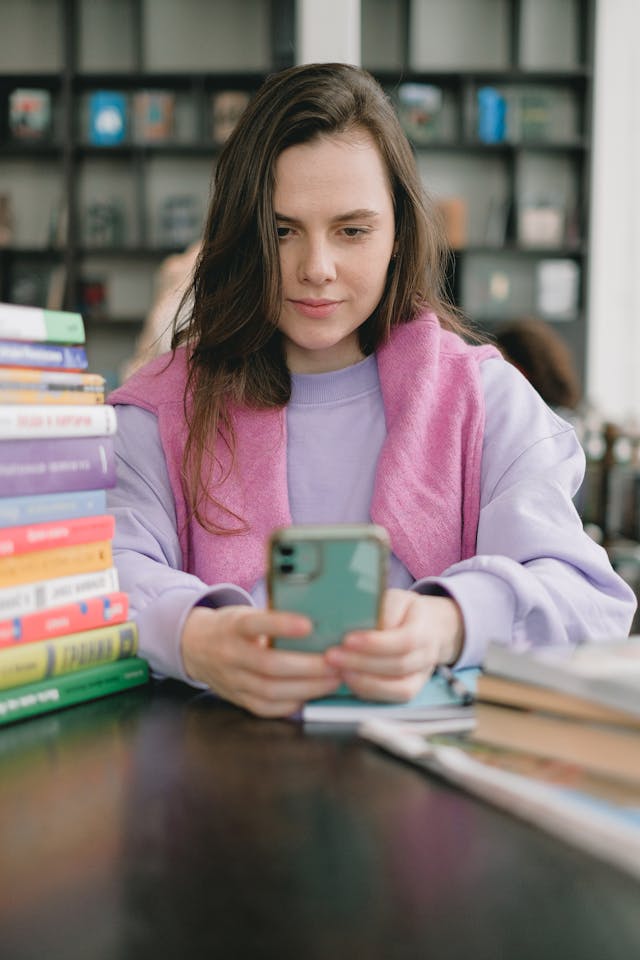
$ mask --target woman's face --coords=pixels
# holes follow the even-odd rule
[[[395,224],[391,192],[385,167],[376,145],[367,131],[359,129],[347,133],[331,135],[285,149],[276,162],[274,204],[278,228],[283,300],[278,326],[283,335],[288,366],[293,373],[318,373],[342,368],[362,359],[356,331],[371,314],[381,299],[394,246]]]

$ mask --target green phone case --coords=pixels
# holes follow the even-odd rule
[[[302,613],[311,618],[314,624],[313,634],[302,638],[274,638],[274,646],[283,649],[318,652],[339,643],[346,632],[360,628],[374,628],[379,624],[383,591],[386,587],[389,553],[388,537],[384,528],[371,524],[347,524],[343,525],[296,526],[276,530],[269,540],[268,587],[270,608]]]

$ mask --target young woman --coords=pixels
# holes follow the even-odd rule
[[[570,499],[583,478],[584,458],[571,427],[552,413],[519,373],[489,344],[467,345],[463,326],[442,295],[445,247],[420,181],[409,144],[384,93],[367,72],[338,63],[295,67],[269,78],[249,105],[219,158],[210,210],[192,286],[193,305],[188,322],[174,333],[172,353],[154,360],[110,396],[118,408],[118,485],[110,497],[117,519],[116,562],[139,626],[141,651],[156,671],[204,686],[259,715],[284,717],[309,699],[331,693],[345,680],[360,697],[405,700],[416,693],[438,663],[479,664],[489,638],[517,646],[573,643],[584,637],[627,633],[636,603],[631,591],[612,570],[604,552],[584,534]],[[291,523],[366,521],[381,523],[390,533],[393,555],[382,630],[355,633],[322,656],[271,649],[270,635],[304,636],[311,628],[306,618],[265,609],[265,541],[273,528]]]

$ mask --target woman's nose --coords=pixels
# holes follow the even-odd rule
[[[324,239],[308,239],[304,246],[299,263],[299,279],[310,284],[324,284],[336,278],[336,268],[335,259],[329,243]]]

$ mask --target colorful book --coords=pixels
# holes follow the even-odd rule
[[[445,724],[439,729],[456,730],[470,729],[473,724],[473,708],[459,690],[454,689],[441,675],[434,675],[424,686],[420,693],[410,701],[402,703],[387,703],[361,700],[353,696],[338,695],[309,701],[303,705],[301,716],[304,723],[339,724],[353,726],[374,718],[396,719],[403,721],[428,720]],[[479,671],[473,667],[454,672],[456,677],[464,687],[465,694],[473,691]]]
[[[127,690],[149,682],[149,670],[147,662],[136,656],[125,659],[34,683],[0,692],[0,725],[6,724]]]
[[[45,440],[23,439],[4,441],[2,445],[2,457],[0,461],[0,497],[32,494],[55,493],[98,488],[112,488],[116,482],[115,455],[113,437],[93,437],[54,438]]]
[[[129,607],[127,593],[116,592],[100,596],[93,596],[85,600],[0,621],[0,648],[22,643],[30,643],[68,634],[92,629],[109,624],[117,624],[127,620]]]
[[[107,506],[106,490],[101,489],[60,493],[11,497],[0,497],[0,527],[6,527],[102,514],[106,512]]]
[[[40,439],[66,437],[89,437],[113,435],[117,429],[117,424],[115,408],[109,404],[87,405],[61,405],[33,404],[29,405],[17,404],[0,404],[0,440],[11,439]]]
[[[27,391],[33,388],[39,390],[55,392],[77,392],[81,394],[105,394],[105,378],[100,374],[61,370],[38,369],[18,367],[0,367],[0,389],[14,388]]]
[[[111,540],[92,543],[84,543],[4,557],[0,557],[0,583],[4,588],[41,580],[50,579],[57,575],[64,576],[106,569],[112,565],[112,551]]]
[[[93,596],[111,593],[119,590],[119,581],[117,569],[113,566],[103,570],[66,576],[31,582],[12,587],[0,589],[0,615],[3,619],[23,616],[38,610],[43,610],[86,599]]]
[[[105,393],[89,392],[85,393],[61,390],[52,391],[44,389],[24,389],[4,388],[0,387],[0,404],[14,405],[21,404],[40,404],[55,405],[59,404],[72,405],[103,404],[105,400]]]
[[[46,342],[57,344],[83,344],[85,340],[85,332],[82,316],[78,313],[50,310],[37,307],[0,303],[0,337],[8,340]]]
[[[36,551],[113,539],[115,528],[115,520],[112,514],[83,517],[4,528],[0,528],[0,559]]]
[[[137,628],[133,620],[122,623],[65,635],[39,642],[13,645],[0,650],[0,690],[7,689],[41,681],[51,677],[79,671],[136,655],[138,647]]]
[[[7,366],[55,370],[64,370],[72,372],[78,372],[85,371],[88,366],[88,359],[86,349],[80,346],[68,346],[45,343],[19,342],[0,338],[0,366]]]

